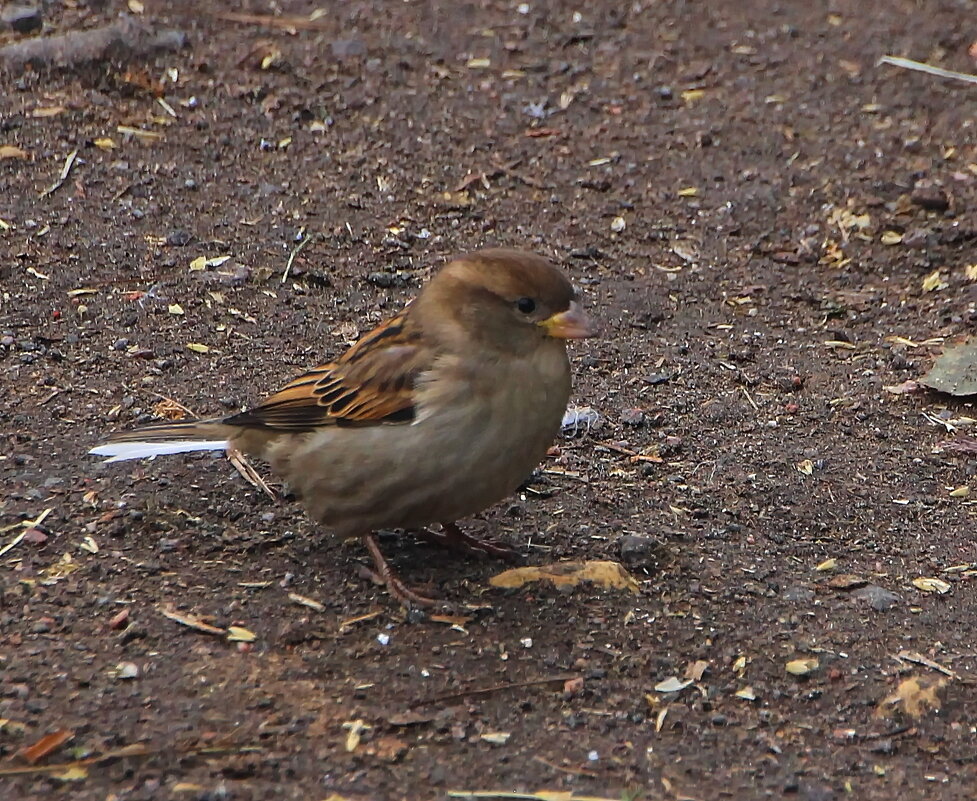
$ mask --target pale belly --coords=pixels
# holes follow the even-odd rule
[[[263,454],[301,499],[313,517],[342,536],[352,536],[383,528],[414,528],[440,522],[450,522],[476,513],[510,495],[541,461],[557,433],[569,396],[569,375],[565,352],[560,346],[559,358],[546,363],[509,365],[505,376],[487,376],[479,372],[482,387],[458,387],[456,396],[426,406],[415,423],[359,428],[326,427],[317,431],[279,438]],[[497,381],[491,392],[483,391]]]

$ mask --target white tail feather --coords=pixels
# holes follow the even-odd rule
[[[111,457],[104,461],[107,463],[165,455],[202,451],[225,450],[229,443],[225,440],[178,440],[176,441],[124,441],[104,444],[90,450],[89,454]]]

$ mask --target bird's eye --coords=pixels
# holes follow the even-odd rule
[[[526,297],[522,297],[516,301],[516,306],[519,311],[524,314],[530,314],[536,310],[536,303],[532,298]]]

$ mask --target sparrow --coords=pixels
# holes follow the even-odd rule
[[[89,452],[110,462],[205,450],[225,450],[263,459],[302,501],[309,514],[339,538],[360,537],[372,556],[377,577],[404,606],[429,605],[435,601],[407,588],[383,557],[374,534],[379,529],[411,530],[446,545],[502,556],[508,549],[464,534],[455,522],[479,512],[509,496],[539,464],[559,430],[572,387],[566,340],[591,337],[596,333],[566,275],[544,257],[516,250],[484,249],[454,259],[441,269],[405,309],[362,337],[339,358],[308,371],[254,407],[225,417],[163,423],[114,434]],[[439,533],[426,529],[440,523]]]

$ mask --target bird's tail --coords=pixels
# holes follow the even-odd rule
[[[114,462],[162,455],[211,450],[225,450],[228,446],[228,439],[233,429],[217,418],[211,419],[156,424],[133,430],[113,434],[107,442],[90,450],[90,454],[109,457],[105,462]]]

